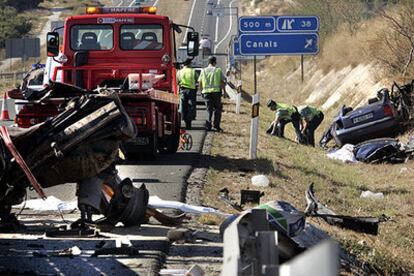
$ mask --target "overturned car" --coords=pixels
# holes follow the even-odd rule
[[[345,144],[356,144],[370,139],[384,137],[393,137],[403,130],[402,123],[410,119],[411,93],[413,89],[413,82],[399,87],[395,82],[392,88],[391,94],[388,89],[384,88],[377,92],[377,97],[370,99],[367,105],[361,107],[354,110],[352,107],[342,106],[338,114],[323,135],[320,141],[321,147],[326,147],[328,142],[333,139],[338,147],[340,147]]]

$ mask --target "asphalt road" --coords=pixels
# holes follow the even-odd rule
[[[117,166],[121,178],[130,177],[134,183],[145,183],[151,194],[167,200],[174,200],[183,201],[185,197],[185,183],[191,171],[193,165],[198,159],[205,135],[204,126],[206,115],[204,105],[198,105],[197,119],[193,124],[193,130],[189,131],[193,138],[193,146],[192,150],[188,152],[180,151],[173,155],[160,155],[156,161],[143,161],[125,164]],[[210,34],[213,42],[218,41],[214,45],[218,52],[225,52],[228,45],[228,40],[233,33],[237,31],[236,24],[237,21],[235,16],[226,16],[218,18],[207,14],[207,10],[212,7],[204,0],[194,0],[189,13],[189,24],[194,27],[196,31],[206,34]],[[45,191],[48,195],[52,195],[65,201],[71,201],[76,200],[74,183],[59,186],[46,189]],[[237,1],[233,0],[216,0],[215,3],[223,5],[225,7],[234,6]],[[225,70],[225,56],[218,56],[218,64]],[[216,38],[216,27],[219,23],[218,33]],[[131,4],[133,2],[129,1],[122,1]],[[226,10],[227,15],[231,10]],[[157,1],[150,1],[154,4]],[[29,196],[36,196],[32,194]]]
[[[163,254],[167,254],[170,246],[165,237],[167,229],[161,226],[153,225],[145,225],[141,228],[117,228],[115,233],[108,237],[101,237],[85,240],[71,239],[56,240],[44,239],[43,232],[45,226],[53,226],[63,222],[57,214],[48,217],[27,215],[26,210],[22,218],[31,230],[30,235],[20,234],[6,235],[0,234],[0,273],[17,274],[30,274],[53,275],[57,274],[70,275],[128,275],[132,274],[155,275],[164,261]],[[184,201],[186,185],[186,180],[191,172],[193,166],[201,157],[200,151],[206,134],[204,128],[206,115],[205,106],[202,104],[197,106],[197,119],[193,123],[193,129],[189,131],[193,138],[193,147],[191,151],[180,151],[173,155],[160,155],[157,161],[128,163],[117,166],[120,176],[131,178],[134,183],[145,183],[151,195],[156,195],[163,199]],[[234,31],[234,16],[232,24],[229,17],[216,18],[207,14],[207,0],[194,0],[190,13],[189,22],[197,31],[210,34],[217,50],[224,53],[230,33]],[[91,255],[100,241],[112,242],[116,239],[127,237],[140,251],[140,255],[132,257],[108,256],[100,258],[92,257]],[[65,201],[75,201],[75,184],[66,184],[55,187],[45,189],[47,196],[52,195]],[[82,249],[82,255],[73,258],[51,257],[54,250],[67,248],[76,245]],[[235,3],[235,0],[217,0],[225,6]],[[218,59],[221,66],[225,65],[224,58],[220,56]],[[75,219],[79,215],[75,214],[70,217],[66,214],[65,219]],[[128,0],[119,5],[124,5],[133,3]],[[46,256],[39,256],[45,252],[50,255]],[[35,194],[31,193],[28,198],[35,197]],[[158,4],[157,0],[151,3]]]

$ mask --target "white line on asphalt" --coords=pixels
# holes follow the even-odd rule
[[[191,26],[190,25],[192,18],[194,10],[197,0],[193,0],[193,4],[191,9],[188,21],[187,26]],[[187,27],[183,41],[184,44],[186,41],[187,35],[189,30]]]
[[[129,5],[129,7],[132,7],[135,2],[135,0],[132,0]]]
[[[230,20],[230,26],[228,31],[224,37],[220,42],[216,44],[214,51],[215,52],[217,52],[217,50],[220,44],[222,44],[227,38],[230,34],[232,29],[233,22],[232,18],[233,16],[231,15],[229,16]],[[232,0],[229,5],[230,11],[231,11],[232,4],[237,0]],[[237,18],[236,20],[238,20]]]
[[[201,34],[204,34],[204,28],[206,20],[207,14],[206,14],[208,7],[208,3],[207,0],[203,11],[203,18],[200,30]]]
[[[120,0],[119,4],[117,6],[119,7],[123,5],[123,0]]]
[[[157,6],[157,5],[159,1],[160,0],[156,0],[153,5],[153,6]]]
[[[215,34],[215,38],[214,42],[217,43],[218,39],[218,35],[219,23],[219,18],[221,17],[217,16],[216,19],[216,23]],[[217,2],[217,6],[220,5],[220,1],[222,0],[218,0]]]

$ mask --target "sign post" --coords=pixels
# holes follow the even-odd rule
[[[260,100],[259,95],[257,92],[257,60],[255,55],[254,58],[254,94],[252,98],[252,103],[251,124],[250,133],[251,133],[250,137],[249,156],[250,159],[256,159],[257,157],[257,146],[258,140],[259,118],[259,106]]]
[[[251,59],[253,56],[254,66],[254,94],[252,98],[252,107],[250,135],[249,156],[250,159],[257,159],[257,153],[258,132],[259,116],[259,94],[257,90],[257,77],[256,73],[257,61],[257,56],[284,55],[301,55],[302,83],[303,81],[303,55],[316,55],[319,51],[319,37],[318,33],[319,27],[319,18],[316,16],[268,16],[252,17],[248,16],[239,18],[239,35],[238,40],[234,42],[233,50],[235,57],[239,56],[245,59]]]

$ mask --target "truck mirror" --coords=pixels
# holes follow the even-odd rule
[[[47,56],[50,57],[55,57],[59,55],[59,33],[57,32],[48,32],[47,35]]]
[[[187,37],[187,56],[191,57],[195,57],[198,56],[199,52],[199,36],[198,32],[188,32]]]

